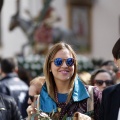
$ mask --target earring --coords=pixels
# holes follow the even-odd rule
[[[50,72],[52,72],[51,69]]]

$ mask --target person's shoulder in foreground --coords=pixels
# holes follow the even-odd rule
[[[99,120],[117,120],[119,108],[119,103],[120,99],[119,95],[120,91],[120,84],[115,84],[117,85],[113,85],[103,90],[102,95],[101,105],[100,107]]]
[[[116,91],[120,92],[120,84],[116,84],[116,85],[109,86],[109,87],[103,90],[102,95],[102,103],[107,100],[107,101],[111,101],[112,98],[113,100],[112,96],[116,94]],[[115,97],[114,100],[116,99]],[[117,96],[116,95],[116,97],[117,97]]]
[[[120,89],[119,86],[120,88],[120,83],[118,84],[117,84],[110,86],[107,88],[103,90],[102,94],[105,93],[107,94],[108,92],[108,94],[114,91],[115,90]]]
[[[0,115],[0,120],[22,120],[22,115],[21,117],[20,111],[19,111],[15,101],[14,98],[11,97],[4,94],[1,94],[0,92],[0,113],[3,113],[1,114]]]

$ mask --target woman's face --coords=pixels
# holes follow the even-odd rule
[[[74,65],[70,67],[67,66],[65,60],[65,59],[72,58],[73,58],[72,54],[70,53],[68,49],[64,48],[64,49],[59,50],[54,57],[53,60],[56,58],[60,58],[64,59],[63,64],[60,66],[59,67],[54,64],[54,62],[51,62],[51,71],[54,77],[55,82],[56,82],[60,81],[58,82],[62,81],[61,82],[69,81],[72,76],[74,72]]]
[[[101,91],[102,91],[108,86],[112,84],[112,79],[110,75],[108,74],[110,73],[104,72],[100,72],[102,73],[98,73],[95,78],[95,80],[94,78],[95,84],[94,85],[98,87],[100,90]]]

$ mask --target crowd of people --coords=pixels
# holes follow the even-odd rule
[[[51,48],[46,56],[46,57],[43,69],[44,73],[44,77],[37,77],[30,82],[29,93],[29,100],[30,104],[27,109],[27,111],[28,115],[27,120],[29,120],[33,117],[36,112],[38,108],[39,109],[43,112],[48,114],[50,116],[50,114],[54,109],[54,115],[50,117],[52,118],[54,120],[58,119],[61,120],[67,115],[67,118],[73,118],[74,120],[74,116],[77,112],[78,113],[83,117],[82,119],[78,118],[81,120],[86,117],[86,116],[83,115],[87,115],[91,118],[86,118],[86,120],[88,119],[101,120],[106,120],[110,119],[108,113],[109,115],[109,110],[113,111],[112,110],[112,109],[113,108],[109,109],[109,105],[114,103],[110,102],[108,103],[110,104],[106,104],[107,99],[111,99],[105,95],[103,94],[108,94],[108,96],[111,92],[116,90],[117,85],[118,87],[117,78],[117,74],[119,63],[119,59],[115,57],[113,52],[113,56],[116,61],[117,65],[116,67],[114,61],[105,61],[99,68],[95,70],[91,73],[89,73],[89,84],[85,84],[84,79],[83,81],[84,77],[81,81],[81,77],[77,72],[77,55],[69,44],[62,42],[56,44]],[[36,94],[39,99],[39,104],[35,105],[36,98]],[[116,115],[117,119],[120,116]],[[115,107],[119,108],[119,105]],[[104,92],[104,91],[108,91],[109,92]],[[115,120],[118,120],[116,119],[112,118]],[[113,87],[115,87],[115,90],[114,89]],[[112,87],[109,86],[114,86]]]
[[[120,95],[119,97],[120,90],[120,86],[119,79],[117,75],[120,65],[120,37],[113,47],[112,52],[114,61],[109,60],[102,63],[100,67],[89,73],[85,70],[84,74],[79,74],[77,71],[77,55],[73,49],[70,45],[64,42],[60,42],[53,45],[49,50],[46,56],[45,61],[43,66],[43,70],[44,76],[37,76],[30,81],[25,82],[22,78],[23,78],[18,71],[18,67],[16,59],[12,58],[2,58],[0,62],[0,77],[1,75],[0,82],[0,120],[37,120],[41,117],[51,118],[53,120],[64,120],[62,119],[71,120],[120,120]],[[2,0],[0,6],[1,10],[3,2]]]
[[[15,112],[14,116],[9,116],[14,120],[22,119],[31,120],[31,118],[35,117],[34,120],[36,120],[40,117],[45,117],[36,115],[39,110],[48,115],[54,120],[62,120],[65,116],[67,120],[68,119],[74,119],[76,114],[77,114],[78,119],[82,120],[84,118],[88,119],[101,120],[108,120],[109,112],[113,108],[110,108],[110,103],[112,106],[110,94],[113,96],[116,96],[116,93],[119,92],[119,85],[116,81],[116,73],[112,66],[113,64],[107,64],[102,65],[97,69],[90,73],[89,80],[89,84],[85,84],[83,81],[84,78],[81,78],[77,72],[77,55],[69,44],[63,42],[59,42],[52,46],[46,56],[45,61],[43,68],[44,76],[37,76],[31,80],[29,84],[26,83],[18,77],[17,73],[18,71],[18,67],[15,59],[11,58],[3,58],[1,61],[1,71],[0,90],[1,96],[8,97],[9,95],[8,104],[6,101],[6,105],[1,108],[1,111],[4,111],[9,104],[10,101],[10,106],[11,112]],[[114,48],[113,51],[113,56],[118,67],[119,65],[119,57],[114,56]],[[119,110],[119,107],[113,107]],[[116,90],[118,90],[114,93],[111,92]],[[116,118],[120,117],[116,114]],[[109,100],[108,104],[105,103]],[[108,87],[112,85],[114,87]],[[118,101],[116,105],[120,102]],[[82,116],[82,119],[79,118]],[[54,110],[54,114],[52,113]],[[7,115],[2,114],[5,116]]]

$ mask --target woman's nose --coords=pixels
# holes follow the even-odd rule
[[[62,67],[69,67],[67,66],[65,61],[63,61]]]
[[[104,81],[102,86],[106,87],[107,86],[105,82]]]

